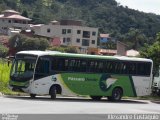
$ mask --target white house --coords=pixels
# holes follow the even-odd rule
[[[31,19],[21,16],[19,12],[12,10],[6,10],[1,13],[3,14],[0,14],[0,33],[5,34],[7,34],[9,29],[9,28],[18,29],[25,30],[30,28],[28,27],[30,27],[28,23]]]
[[[54,42],[54,38],[56,38],[56,42],[57,42],[57,38],[59,38],[61,45],[66,45],[78,47],[82,50],[87,51],[88,48],[97,48],[97,44],[98,28],[94,28],[90,27],[82,26],[81,21],[69,20],[64,20],[59,22],[57,21],[52,21],[50,24],[46,25],[41,24],[39,25],[34,25],[32,28],[35,34],[35,35],[47,37],[53,39],[53,43]]]

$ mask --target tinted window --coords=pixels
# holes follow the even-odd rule
[[[39,79],[45,77],[47,77],[50,73],[50,63],[48,58],[40,57],[38,60],[35,73],[35,79]]]

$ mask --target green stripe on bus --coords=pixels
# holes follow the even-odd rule
[[[137,92],[136,94],[135,86],[133,81],[132,76],[129,76],[129,77],[132,87],[134,95],[134,97],[137,97]]]

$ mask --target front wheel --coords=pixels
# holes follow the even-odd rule
[[[123,93],[122,89],[120,88],[114,88],[112,92],[112,95],[110,96],[108,96],[108,100],[113,101],[120,101],[122,97]]]
[[[52,86],[50,90],[50,95],[52,100],[53,98],[53,100],[56,99],[56,87],[54,86]]]
[[[101,100],[102,96],[90,96],[92,99],[93,100],[97,101]]]

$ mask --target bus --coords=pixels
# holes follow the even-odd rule
[[[68,96],[89,96],[94,100],[99,100],[103,97],[105,97],[112,101],[119,101],[124,96],[128,96],[132,97],[150,95],[151,91],[152,77],[152,72],[153,64],[152,60],[143,58],[131,58],[123,56],[111,56],[91,55],[83,54],[63,53],[56,51],[19,51],[15,56],[14,62],[13,62],[10,74],[9,88],[14,91],[21,91],[27,93],[29,93],[31,98],[35,98],[37,94],[38,95],[50,95],[51,99],[55,99],[57,94]]]

